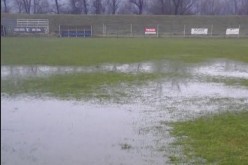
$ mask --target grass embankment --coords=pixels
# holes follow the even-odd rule
[[[189,62],[197,62],[215,58],[223,58],[241,61],[248,62],[248,39],[168,39],[103,39],[74,39],[46,38],[2,38],[1,43],[1,65],[34,65],[38,64],[43,65],[95,65],[103,63],[129,63],[159,60],[173,60]]]
[[[173,135],[180,137],[177,143],[183,146],[184,153],[188,156],[189,159],[192,159],[196,157],[201,157],[208,162],[203,164],[217,164],[221,165],[223,164],[228,165],[228,164],[232,165],[236,164],[239,165],[243,165],[247,164],[248,160],[248,108],[242,112],[237,113],[231,112],[219,115],[206,117],[206,116],[192,121],[182,122],[178,122],[173,124]]]

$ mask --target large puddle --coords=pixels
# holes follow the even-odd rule
[[[1,142],[1,148],[2,164],[36,164],[40,165],[49,164],[59,164],[63,165],[74,164],[74,165],[89,164],[95,165],[102,164],[160,164],[164,161],[156,150],[150,149],[154,142],[154,137],[140,135],[138,123],[142,120],[139,115],[141,109],[144,110],[148,108],[141,105],[105,105],[68,101],[63,101],[49,98],[45,99],[21,98],[17,98],[13,99],[3,98],[2,103],[2,120],[1,131],[2,135]]]
[[[1,92],[1,164],[10,165],[15,164],[24,165],[28,164],[41,165],[45,164],[50,165],[58,164],[63,165],[71,164],[76,165],[86,164],[95,165],[151,165],[170,164],[169,157],[176,154],[182,154],[179,148],[172,148],[170,145],[174,138],[170,136],[169,132],[170,128],[166,123],[196,118],[203,115],[219,113],[226,111],[233,111],[248,110],[248,90],[247,86],[235,85],[227,85],[221,80],[248,80],[248,64],[225,60],[217,60],[215,61],[192,65],[188,64],[172,62],[151,62],[136,64],[120,64],[112,65],[108,64],[94,67],[73,67],[29,66],[1,66],[1,78],[5,80],[16,78],[51,76],[55,74],[85,73],[98,72],[143,73],[173,73],[168,76],[158,80],[150,81],[148,84],[139,86],[135,85],[131,87],[121,85],[113,88],[119,88],[119,90],[127,90],[131,96],[130,100],[125,103],[89,101],[83,101],[62,100],[48,97],[36,98],[25,95],[11,97]],[[208,81],[211,77],[218,81]]]
[[[153,62],[142,63],[126,64],[105,64],[94,66],[85,67],[75,66],[46,66],[42,65],[26,66],[1,66],[1,79],[7,79],[13,77],[20,77],[24,78],[29,77],[35,77],[48,76],[56,74],[84,73],[105,72],[131,73],[154,73],[158,72],[163,73],[187,73],[195,75],[196,74],[203,76],[203,75],[214,76],[221,76],[231,78],[229,77],[239,78],[243,78],[248,79],[248,66],[246,63],[236,62],[228,60],[218,60],[216,61],[207,62],[199,64],[196,64],[193,66],[189,64],[169,61]]]

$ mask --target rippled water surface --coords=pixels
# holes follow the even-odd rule
[[[125,103],[120,103],[108,101],[100,102],[96,100],[85,101],[61,100],[57,98],[41,97],[32,97],[25,94],[11,97],[2,92],[1,107],[1,164],[11,165],[15,164],[22,165],[32,164],[37,165],[66,165],[70,164],[77,165],[85,164],[96,165],[151,165],[170,164],[169,157],[174,154],[181,154],[180,148],[173,148],[169,145],[175,140],[169,133],[170,128],[166,123],[177,121],[186,120],[213,113],[213,114],[231,110],[236,111],[248,109],[248,86],[236,85],[226,85],[225,80],[248,80],[248,64],[225,60],[217,60],[198,64],[187,64],[168,61],[133,64],[108,64],[99,66],[83,67],[19,66],[1,66],[1,79],[5,80],[18,78],[50,76],[57,74],[104,72],[137,73],[173,73],[168,77],[151,81],[145,85],[135,86],[131,88],[124,86],[119,86],[120,90],[126,90],[133,96]]]

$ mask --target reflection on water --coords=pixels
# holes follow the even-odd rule
[[[83,67],[79,67],[73,66],[69,67],[61,66],[41,66],[37,65],[33,66],[1,66],[1,75],[2,79],[5,79],[13,77],[23,77],[21,78],[30,77],[34,77],[47,76],[55,74],[79,73],[85,73],[106,72],[128,73],[155,73],[159,72],[164,73],[179,73],[186,72],[186,64],[176,65],[174,63],[168,62],[155,62],[153,63],[147,63],[125,64],[112,64],[114,65],[109,64],[97,66]]]
[[[132,164],[161,164],[164,160],[156,150],[151,150],[147,149],[153,144],[153,137],[138,135],[138,130],[137,123],[143,119],[139,117],[140,109],[147,108],[141,105],[102,105],[68,101],[64,101],[48,98],[48,99],[18,98],[9,98],[3,97],[2,104],[1,147],[2,155],[1,164],[15,164],[24,165],[29,164],[48,165],[52,165],[56,164],[65,165],[71,164],[76,165],[88,164],[92,165],[105,164],[123,164],[127,165]],[[129,146],[128,148],[122,147]]]
[[[146,72],[146,65],[143,69],[140,65],[142,64],[137,64],[129,65],[126,64],[122,65],[106,65],[90,67],[77,67],[51,66],[2,66],[1,69],[1,74],[3,79],[9,78],[12,77],[24,77],[22,78],[29,77],[34,77],[47,76],[55,74],[79,73],[84,73],[105,72],[127,72],[125,73],[134,72]]]
[[[17,67],[7,66],[1,66],[1,78],[6,80],[11,79],[21,79],[26,77],[30,77],[50,76],[54,74],[77,73],[109,72],[132,73],[167,73],[164,78],[155,80],[140,86],[134,85],[129,86],[121,84],[116,87],[109,87],[113,93],[119,90],[126,91],[131,96],[129,101],[121,104],[110,102],[99,103],[94,100],[88,102],[84,101],[64,101],[51,98],[36,98],[20,96],[13,98],[2,93],[1,109],[1,163],[6,165],[15,164],[24,165],[28,164],[41,165],[45,164],[50,165],[58,164],[63,165],[71,164],[76,165],[86,164],[95,165],[101,164],[102,165],[118,164],[127,165],[152,165],[169,164],[169,157],[174,154],[182,154],[179,148],[171,148],[170,144],[175,139],[169,135],[170,127],[166,123],[176,121],[187,120],[211,113],[218,113],[229,110],[236,111],[248,109],[248,88],[240,86],[227,86],[223,83],[215,82],[206,82],[204,77],[221,77],[225,79],[248,79],[248,64],[229,61],[217,61],[193,65],[168,61],[162,62],[151,62],[135,64],[112,65],[108,64],[99,66],[89,67],[62,67],[40,66],[21,66]]]
[[[248,79],[248,65],[245,63],[229,61],[230,60],[226,60],[224,61],[218,61],[211,63],[206,63],[196,68],[194,72],[201,75],[218,76],[232,78],[241,78]]]
[[[248,79],[248,65],[244,63],[231,61],[227,60],[217,61],[199,64],[197,65],[192,65],[180,62],[167,61],[153,62],[142,63],[126,64],[106,64],[94,66],[85,67],[75,66],[42,66],[38,65],[30,66],[1,66],[1,78],[4,79],[10,78],[16,77],[14,78],[20,77],[18,78],[32,77],[47,76],[55,74],[78,73],[83,73],[106,72],[132,73],[170,73],[175,76],[178,74],[181,76],[189,74],[198,75],[220,76],[227,77],[243,78]]]

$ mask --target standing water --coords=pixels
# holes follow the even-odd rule
[[[93,165],[151,165],[170,164],[169,157],[175,154],[182,154],[180,149],[171,147],[174,138],[169,135],[170,128],[166,123],[191,119],[205,115],[223,112],[228,110],[237,111],[248,109],[248,87],[241,84],[227,85],[229,81],[248,80],[248,68],[247,64],[230,61],[219,60],[217,61],[193,65],[167,61],[163,62],[151,62],[135,64],[118,64],[112,65],[108,64],[94,67],[60,67],[38,66],[1,66],[1,80],[20,79],[30,77],[52,76],[57,74],[103,72],[138,73],[166,73],[162,79],[153,80],[145,85],[123,86],[108,88],[120,88],[132,95],[127,102],[102,101],[93,100],[87,101],[64,100],[44,96],[40,97],[33,97],[26,94],[11,96],[5,93],[1,93],[2,97],[1,102],[1,164],[6,165],[16,164],[21,165],[33,164],[38,165],[52,165],[56,164],[65,165],[71,164],[76,165],[88,164]]]

